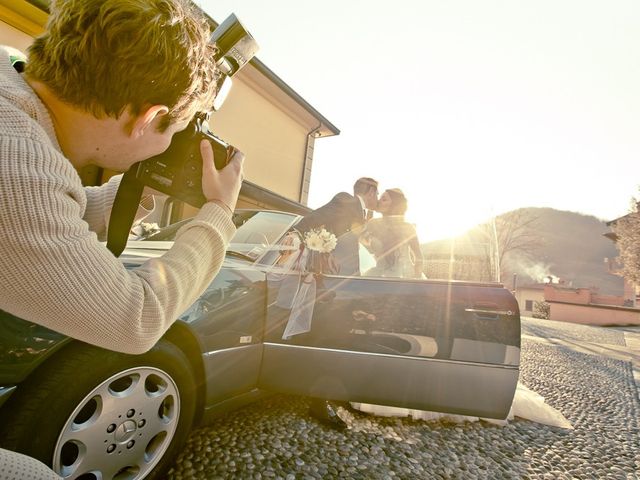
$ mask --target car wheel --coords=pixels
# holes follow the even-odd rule
[[[41,368],[9,400],[1,412],[0,443],[2,447],[32,456],[49,465],[65,479],[160,479],[186,441],[193,422],[196,404],[195,382],[188,359],[179,348],[162,340],[150,351],[142,355],[125,355],[82,344],[72,345]]]

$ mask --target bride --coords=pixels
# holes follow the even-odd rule
[[[377,211],[382,214],[382,218],[371,219],[367,224],[365,232],[361,241],[374,256],[376,260],[376,266],[366,271],[363,275],[372,276],[410,278],[423,278],[423,259],[415,227],[411,224],[405,221],[404,215],[407,209],[407,200],[401,189],[393,188],[385,191],[381,196],[378,203]]]

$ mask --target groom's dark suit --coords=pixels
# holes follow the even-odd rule
[[[322,226],[339,239],[334,254],[334,258],[339,268],[339,275],[360,275],[359,254],[359,244],[357,235],[351,233],[352,229],[365,224],[365,214],[360,199],[345,192],[340,192],[334,196],[330,202],[306,215],[295,225],[296,229],[302,233]]]
[[[296,224],[295,228],[303,233],[312,229],[324,226],[326,230],[339,237],[356,226],[363,225],[365,221],[365,213],[363,209],[359,198],[344,192],[340,192],[333,197],[331,201],[306,215]]]
[[[359,198],[344,192],[340,192],[333,197],[331,201],[306,215],[293,227],[303,234],[312,229],[324,226],[326,230],[337,236],[338,242],[334,254],[336,262],[340,268],[338,274],[343,275],[360,275],[359,258],[359,243],[357,234],[350,232],[356,227],[364,225],[365,221],[365,212]],[[312,398],[310,404],[310,414],[322,422],[335,428],[346,428],[346,424],[338,415],[335,407],[330,401],[320,398]]]

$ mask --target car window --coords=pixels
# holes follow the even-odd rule
[[[253,260],[257,259],[267,252],[290,228],[298,219],[298,215],[282,212],[247,210],[237,210],[232,217],[237,230],[228,247],[228,251],[246,256]],[[154,241],[173,241],[179,229],[194,219],[190,218],[176,223],[163,228],[159,231],[144,239],[145,242]]]
[[[297,215],[290,214],[279,212],[270,212],[262,211],[260,212],[253,212],[248,218],[244,218],[239,217],[233,220],[238,228],[229,246],[228,250],[246,255],[256,260],[271,250],[274,245],[290,228],[298,219]]]

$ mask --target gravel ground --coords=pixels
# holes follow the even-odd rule
[[[570,341],[575,341],[597,343],[607,345],[625,345],[625,340],[624,335],[620,329],[603,328],[562,322],[558,322],[539,320],[526,318],[521,321],[521,333],[545,338],[551,338]]]
[[[529,336],[624,346],[624,333],[618,330],[523,319],[523,342],[520,381],[545,398],[546,402],[559,410],[574,425],[574,430],[566,430],[517,419],[502,427],[480,421],[455,424],[440,421],[428,422],[402,418],[385,418],[342,410],[341,414],[349,423],[349,430],[340,432],[321,426],[307,415],[308,401],[304,397],[277,395],[237,411],[205,428],[194,431],[185,450],[178,459],[169,476],[172,480],[229,478],[256,479],[270,478],[287,480],[327,478],[384,479],[636,479],[640,470],[640,403],[630,362],[577,352],[561,344],[553,345],[533,340]]]

